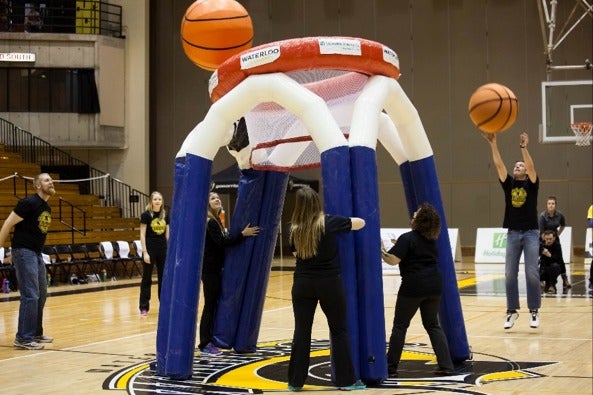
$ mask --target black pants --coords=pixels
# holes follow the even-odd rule
[[[213,329],[215,316],[221,292],[222,284],[222,272],[203,272],[201,277],[202,281],[204,302],[202,314],[200,320],[200,325],[199,329],[200,333],[200,341],[198,347],[201,350],[209,343],[213,340]]]
[[[558,276],[562,273],[561,265],[555,262],[544,264],[540,263],[540,280],[545,282],[546,289],[550,286],[555,286]]]
[[[139,309],[149,311],[150,305],[152,281],[153,267],[156,266],[157,272],[157,279],[158,293],[157,295],[160,301],[161,287],[165,261],[166,259],[166,249],[157,249],[155,250],[149,250],[148,252],[150,256],[150,264],[143,262],[143,271],[140,289]]]
[[[292,300],[295,325],[288,374],[288,384],[294,387],[302,387],[307,379],[310,357],[311,334],[315,311],[318,301],[326,317],[330,328],[331,348],[331,359],[334,370],[336,386],[348,386],[354,384],[356,380],[347,329],[345,292],[340,275],[327,278],[309,278],[295,277],[292,289]]]
[[[419,307],[420,310],[423,325],[429,336],[431,344],[436,356],[439,368],[450,370],[454,369],[453,363],[450,354],[446,337],[439,323],[438,316],[440,304],[440,295],[416,297],[402,295],[398,295],[395,310],[395,314],[392,331],[389,342],[389,347],[387,355],[388,369],[390,373],[397,372],[398,366],[403,350],[407,330],[412,319]]]

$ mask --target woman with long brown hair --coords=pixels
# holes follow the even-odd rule
[[[211,355],[219,355],[223,353],[212,343],[213,337],[212,331],[216,312],[222,288],[222,275],[226,248],[238,243],[246,237],[255,236],[259,233],[259,226],[251,227],[249,223],[239,234],[232,235],[227,232],[221,221],[220,215],[223,209],[221,200],[218,194],[210,191],[209,198],[205,245],[201,278],[204,298],[204,304],[200,320],[200,326],[199,330],[200,340],[198,347],[203,353]]]
[[[319,196],[314,190],[308,187],[302,187],[297,191],[295,206],[292,216],[289,240],[292,251],[296,258],[296,265],[292,290],[292,300],[295,325],[288,374],[289,391],[301,391],[308,374],[310,358],[311,331],[316,308],[319,303],[327,319],[330,330],[332,361],[335,373],[335,385],[343,390],[364,389],[366,385],[356,380],[347,329],[345,289],[340,275],[340,266],[336,234],[360,229],[366,224],[362,218],[328,215],[323,212]]]

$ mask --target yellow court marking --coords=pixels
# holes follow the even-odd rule
[[[487,275],[482,275],[478,277],[474,277],[466,279],[460,280],[456,283],[458,284],[458,288],[463,288],[467,287],[474,286],[479,282],[477,281],[483,282],[496,280],[505,278],[504,274],[491,274]]]
[[[285,390],[287,385],[286,382],[281,382],[265,378],[258,375],[256,371],[265,366],[273,365],[290,360],[289,354],[252,363],[236,368],[220,377],[216,380],[216,384],[236,387],[237,383],[241,383],[241,388],[256,388],[264,390]],[[329,349],[324,349],[310,352],[311,357],[324,356],[329,356]],[[307,385],[304,388],[311,390],[322,390],[328,388],[319,386]]]
[[[149,368],[149,364],[147,362],[146,364],[142,364],[135,368],[128,371],[123,375],[119,377],[116,383],[116,389],[127,389],[128,384],[131,378],[135,376],[139,373]]]

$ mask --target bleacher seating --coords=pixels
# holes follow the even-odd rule
[[[52,209],[52,223],[45,243],[50,245],[71,244],[98,243],[104,240],[136,240],[139,236],[139,218],[122,218],[120,207],[102,206],[100,198],[94,195],[80,194],[77,183],[63,183],[55,182],[56,195],[49,199],[48,203]],[[24,197],[26,193],[31,194],[33,190],[30,183],[26,192],[23,179],[17,180],[16,187],[12,178],[0,183],[0,227],[20,198]],[[23,162],[20,155],[3,151],[4,147],[0,143],[0,179],[17,173],[22,176],[33,177],[41,172],[40,165]],[[61,214],[60,219],[60,198],[63,199]],[[57,175],[52,175],[53,179],[58,179]],[[73,232],[72,228],[79,230]],[[4,246],[9,246],[8,241]]]
[[[46,267],[54,284],[70,282],[72,276],[83,280],[90,276],[100,279],[101,271],[105,268],[109,274],[108,278],[129,277],[140,274],[138,263],[139,259],[133,241],[139,238],[139,218],[126,218],[121,216],[120,207],[102,206],[100,197],[93,195],[81,194],[77,183],[63,183],[55,182],[56,194],[47,201],[52,209],[52,222],[46,240],[46,245],[43,251]],[[17,179],[16,186],[12,177],[0,182],[0,227],[21,197],[34,192],[30,182],[26,192],[24,179]],[[42,171],[39,165],[23,162],[20,155],[3,151],[4,147],[0,143],[0,179],[18,174],[27,177],[34,177]],[[115,257],[106,258],[98,243],[106,240],[115,243],[122,240],[128,240],[129,258],[119,258],[115,250]],[[9,247],[11,241],[7,240],[2,247]],[[60,198],[69,204],[63,202],[60,211]],[[58,179],[58,175],[51,174],[53,179]],[[72,231],[73,227],[79,231]]]

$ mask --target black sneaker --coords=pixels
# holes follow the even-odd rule
[[[448,376],[453,375],[456,373],[452,370],[446,369],[444,368],[438,367],[433,371],[434,375],[441,376]]]

